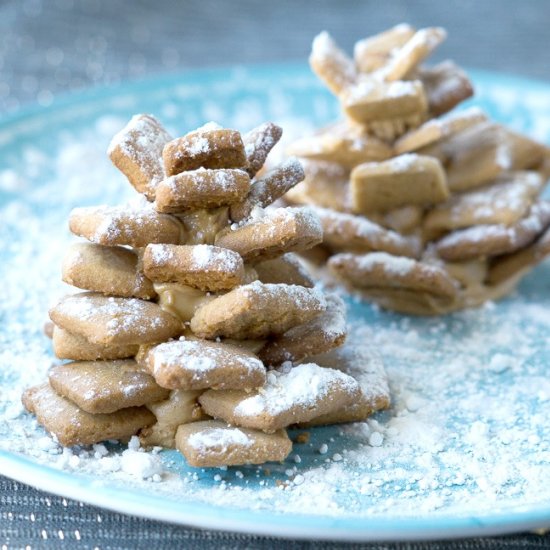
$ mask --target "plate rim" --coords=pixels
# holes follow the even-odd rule
[[[457,516],[438,515],[433,520],[411,517],[399,517],[392,519],[339,516],[271,514],[245,508],[231,508],[195,501],[179,501],[132,488],[100,484],[93,476],[63,471],[33,460],[27,456],[0,449],[0,472],[4,476],[50,493],[128,515],[185,526],[257,535],[298,539],[348,541],[352,542],[433,540],[509,534],[514,532],[550,527],[550,503],[540,506],[521,506],[513,512]],[[53,112],[122,95],[175,84],[197,83],[206,84],[243,70],[258,75],[277,72],[306,74],[307,64],[300,62],[282,62],[276,63],[232,65],[221,67],[195,68],[177,72],[161,73],[112,85],[104,85],[58,95],[50,105],[28,104],[13,112],[0,116],[0,128],[5,130],[33,117],[49,116]],[[475,83],[483,82],[523,89],[527,88],[544,91],[550,95],[550,82],[506,73],[475,69],[467,71]]]
[[[527,505],[522,512],[457,516],[439,515],[432,519],[409,517],[399,517],[391,519],[314,515],[309,514],[289,516],[283,513],[267,514],[263,511],[244,508],[231,508],[195,501],[180,501],[140,490],[103,483],[88,475],[67,472],[35,461],[25,456],[0,450],[0,468],[2,475],[43,491],[123,514],[182,526],[277,538],[357,542],[438,540],[501,535],[522,531],[550,528],[550,504],[546,509]]]

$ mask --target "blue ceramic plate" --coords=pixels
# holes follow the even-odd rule
[[[118,511],[185,525],[291,537],[349,540],[422,539],[495,534],[550,526],[550,386],[548,372],[550,361],[550,265],[541,265],[522,282],[516,294],[499,303],[437,319],[420,319],[383,312],[349,297],[352,342],[367,341],[384,357],[392,386],[393,408],[363,424],[313,429],[308,443],[297,443],[285,464],[212,471],[192,470],[176,452],[167,451],[153,457],[161,478],[142,480],[120,465],[121,446],[62,452],[21,408],[18,397],[24,387],[42,380],[53,357],[41,330],[49,303],[65,290],[58,281],[60,260],[70,238],[65,224],[72,206],[123,202],[131,192],[104,155],[110,137],[136,112],[154,112],[177,136],[210,120],[245,130],[266,119],[280,123],[293,138],[337,117],[337,104],[303,65],[279,65],[186,73],[79,94],[59,100],[48,108],[30,108],[0,122],[0,267],[3,295],[0,306],[0,473],[54,493]],[[477,103],[493,117],[546,142],[550,141],[550,84],[473,71]]]

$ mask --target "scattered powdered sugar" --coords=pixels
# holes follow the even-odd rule
[[[194,433],[187,438],[187,443],[194,448],[197,452],[206,453],[210,450],[220,451],[235,446],[243,447],[252,445],[252,440],[241,430],[237,428],[229,426],[225,428],[212,428],[199,432]]]

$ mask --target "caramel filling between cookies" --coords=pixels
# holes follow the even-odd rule
[[[165,311],[177,317],[184,322],[190,321],[197,309],[203,305],[215,299],[216,295],[212,294],[187,286],[175,283],[163,283],[161,284],[155,283],[154,288],[159,297],[158,304]]]

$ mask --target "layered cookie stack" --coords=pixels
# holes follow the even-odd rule
[[[503,296],[511,290],[525,273],[550,252],[550,203],[539,197],[549,175],[547,148],[492,121],[477,108],[447,113],[474,92],[465,73],[449,60],[431,67],[420,65],[444,39],[447,33],[438,27],[416,30],[407,25],[401,25],[356,43],[352,61],[325,32],[315,38],[310,59],[311,68],[339,100],[345,119],[291,145],[290,153],[305,159],[306,179],[287,194],[288,203],[313,205],[324,226],[324,244],[314,257],[352,287],[384,307],[408,313],[428,314],[449,312]]]
[[[50,310],[54,351],[58,358],[72,361],[51,368],[48,382],[25,391],[24,406],[65,446],[90,444],[109,439],[125,439],[139,432],[143,446],[178,447],[193,466],[217,466],[283,460],[292,448],[285,429],[288,425],[330,423],[360,420],[389,404],[388,388],[383,367],[372,353],[343,346],[346,335],[345,310],[341,300],[316,288],[294,253],[319,245],[323,237],[320,222],[307,208],[266,208],[305,177],[300,163],[293,158],[258,177],[269,152],[281,136],[281,128],[268,122],[245,135],[212,123],[174,140],[154,117],[139,114],[114,138],[108,155],[143,198],[132,205],[77,208],[70,214],[69,227],[74,234],[88,240],[71,246],[63,263],[63,281],[85,291],[67,296]]]

